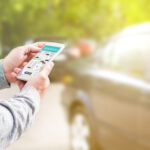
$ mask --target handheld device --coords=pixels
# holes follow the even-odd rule
[[[65,45],[63,44],[51,42],[49,42],[42,48],[41,48],[40,52],[37,53],[29,62],[19,73],[17,76],[17,78],[21,80],[28,81],[31,77],[35,75],[42,70],[43,67],[47,62],[52,61],[53,61],[58,54],[64,49]]]

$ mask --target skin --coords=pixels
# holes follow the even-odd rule
[[[33,77],[27,82],[22,81],[17,79],[16,77],[17,75],[24,66],[35,56],[37,52],[39,52],[42,47],[47,43],[43,42],[38,42],[36,43],[25,46],[23,46],[13,49],[5,58],[2,64],[6,80],[9,82],[7,83],[17,83],[21,91],[21,89],[26,85],[24,84],[28,85],[33,86],[39,93],[41,97],[43,96],[44,92],[48,87],[50,83],[48,76],[50,73],[54,65],[53,61],[48,63],[44,66],[43,70],[34,77]]]
[[[33,86],[39,93],[41,97],[42,97],[46,89],[49,87],[50,83],[49,77],[48,77],[54,65],[54,63],[52,62],[47,63],[44,67],[43,70],[34,77],[30,79],[27,83],[27,85]]]

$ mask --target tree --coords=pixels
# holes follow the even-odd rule
[[[36,0],[6,0],[0,2],[0,40],[5,50],[9,50],[14,47],[24,43],[25,40],[32,37],[37,37],[41,35],[55,36],[59,36],[66,37],[73,40],[83,37],[91,37],[95,39],[99,40],[112,34],[122,28],[126,26],[131,25],[137,23],[148,21],[150,20],[150,12],[149,14],[150,6],[150,0],[80,0]]]

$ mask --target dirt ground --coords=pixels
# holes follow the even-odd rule
[[[64,111],[61,104],[61,92],[63,91],[64,87],[63,85],[59,84],[52,84],[48,90],[47,90],[43,99],[41,102],[41,106],[40,111],[37,116],[31,128],[17,141],[13,144],[6,149],[8,150],[68,150],[69,140],[68,128],[66,120],[64,113]],[[18,89],[14,84],[11,89],[7,89],[0,91],[0,99],[4,98],[5,99],[10,97],[14,94],[18,92]]]

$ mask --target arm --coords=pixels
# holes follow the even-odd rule
[[[6,147],[20,137],[24,132],[31,124],[39,108],[40,99],[49,85],[50,84],[48,76],[53,67],[54,64],[51,62],[47,63],[44,67],[42,71],[35,76],[33,77],[26,83],[20,80],[17,80],[16,76],[21,69],[24,65],[24,63],[27,63],[40,49],[40,47],[45,43],[35,43],[35,44],[27,46],[17,48],[10,52],[10,54],[4,59],[2,64],[1,66],[3,69],[3,73],[2,71],[3,77],[5,76],[9,84],[13,82],[17,83],[21,91],[20,93],[14,96],[14,97],[4,101],[0,101],[0,150]]]
[[[2,60],[0,60],[0,89],[2,89],[10,87],[10,85],[7,81],[4,74],[2,66]]]
[[[14,97],[7,100],[3,101],[0,102],[0,149],[3,149],[16,140],[17,140],[32,123],[35,117],[35,116],[39,109],[40,100],[40,96],[36,89],[31,86],[27,86],[27,84],[21,91],[20,93],[14,96]]]
[[[19,94],[16,95],[12,98],[5,101],[1,101],[0,104],[0,149],[2,149],[6,147],[20,137],[24,132],[31,124],[39,108],[40,100],[40,96],[41,98],[44,93],[44,92],[49,86],[50,82],[48,76],[53,67],[53,63],[49,61],[44,67],[42,71],[35,76],[30,79],[25,85],[24,87]]]

